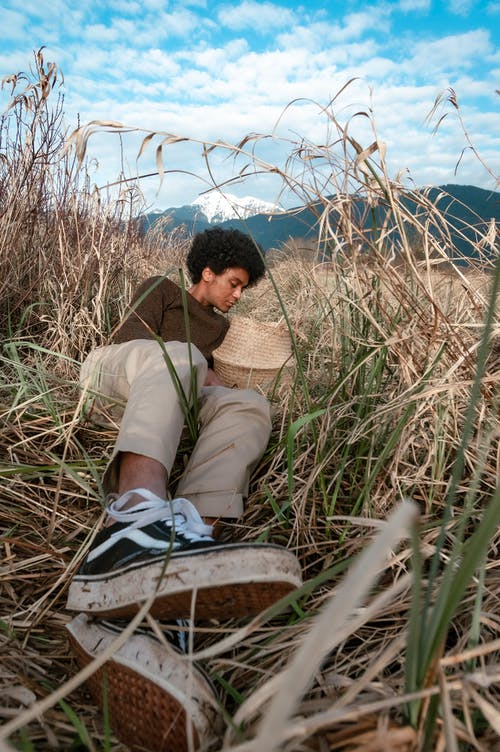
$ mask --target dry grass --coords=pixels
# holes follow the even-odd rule
[[[297,367],[295,384],[278,386],[273,394],[274,430],[268,449],[255,474],[245,516],[223,532],[244,540],[267,539],[288,545],[301,560],[306,584],[290,610],[258,617],[248,625],[229,621],[196,630],[195,652],[218,686],[227,726],[217,749],[322,752],[326,750],[493,750],[499,746],[500,594],[498,523],[485,534],[480,521],[499,507],[498,311],[492,317],[489,353],[480,344],[496,270],[486,256],[467,268],[444,263],[433,253],[434,236],[423,237],[429,249],[417,258],[408,243],[400,239],[396,264],[390,231],[383,243],[367,238],[347,199],[324,200],[317,177],[303,168],[298,193],[321,202],[322,241],[349,244],[329,262],[317,262],[315,254],[289,249],[272,258],[270,277],[246,294],[239,311],[263,320],[286,319],[294,336]],[[0,743],[27,750],[123,749],[109,734],[76,673],[63,625],[72,617],[65,610],[65,592],[103,510],[100,477],[117,432],[94,428],[83,419],[77,386],[78,364],[90,348],[107,340],[136,282],[147,274],[181,266],[189,238],[155,229],[144,237],[135,229],[133,201],[103,208],[79,182],[61,156],[57,120],[44,94],[56,85],[56,73],[39,65],[44,87],[35,87],[32,114],[44,126],[50,149],[40,152],[40,169],[30,162],[18,184],[8,179],[19,172],[24,141],[8,146],[2,131],[0,246],[4,338],[0,374],[1,454],[0,675]],[[460,599],[449,615],[421,676],[412,678],[411,661],[421,613],[425,615],[422,649],[431,630],[433,607],[452,601],[456,592]],[[341,157],[322,152],[339,189],[354,181],[360,193],[370,162],[344,137]],[[419,507],[418,558],[408,527],[394,532],[384,521],[406,496]],[[400,226],[411,222],[381,165],[367,195],[390,206]],[[422,198],[428,221],[439,225],[441,249],[447,222]],[[358,555],[365,552],[364,579],[353,579]],[[328,218],[342,208],[342,237]],[[470,561],[472,574],[459,586],[459,574]],[[30,197],[34,187],[39,200],[35,214]],[[444,589],[450,571],[458,582]]]

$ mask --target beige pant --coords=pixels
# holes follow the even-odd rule
[[[190,459],[175,491],[175,495],[190,498],[202,516],[235,518],[241,515],[251,473],[266,448],[271,430],[270,405],[264,397],[252,390],[240,390],[217,386],[203,387],[207,370],[207,361],[195,346],[177,342],[167,342],[165,346],[184,391],[188,396],[192,379],[191,365],[197,372],[197,392],[199,408],[199,435]],[[96,423],[109,423],[109,415],[120,423],[119,432],[109,465],[103,479],[105,492],[117,490],[119,452],[132,452],[150,457],[162,463],[170,476],[185,422],[184,414],[160,344],[152,340],[133,340],[126,343],[101,347],[92,351],[82,365],[81,383],[91,401],[91,418]]]

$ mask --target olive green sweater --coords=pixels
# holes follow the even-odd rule
[[[157,276],[145,280],[136,291],[130,305],[131,311],[124,319],[113,338],[113,343],[117,344],[136,339],[154,339],[157,335],[164,341],[189,341],[186,333],[184,312],[181,288],[170,279]],[[210,307],[204,306],[186,291],[187,306],[189,318],[189,339],[203,354],[211,367],[213,362],[212,351],[221,344],[229,327],[227,319]]]

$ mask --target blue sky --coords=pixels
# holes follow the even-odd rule
[[[385,144],[388,175],[409,185],[460,183],[495,189],[500,166],[499,106],[500,70],[499,34],[500,2],[471,0],[396,0],[293,3],[249,0],[231,2],[143,0],[81,0],[74,4],[64,0],[3,0],[0,76],[27,70],[33,61],[33,51],[45,45],[44,60],[55,62],[64,75],[65,123],[69,133],[79,121],[112,120],[145,130],[140,134],[98,135],[89,140],[90,178],[99,186],[118,177],[123,153],[127,175],[155,171],[155,143],[150,143],[137,163],[138,144],[148,129],[189,137],[193,142],[173,144],[164,149],[166,175],[161,188],[157,177],[140,181],[148,207],[158,209],[190,202],[207,187],[208,174],[201,152],[200,141],[239,143],[248,133],[275,134],[256,143],[257,156],[282,168],[297,142],[326,143],[335,137],[323,108],[352,80],[336,99],[331,112],[366,147],[377,137]],[[258,175],[230,186],[230,192],[275,201],[279,185],[273,177]],[[451,87],[455,90],[464,124],[487,169],[469,150],[459,159],[467,143],[454,107],[444,105],[431,123],[426,121],[436,99]],[[216,152],[210,163],[217,181],[235,176],[243,164]],[[447,115],[436,134],[432,131],[441,113]],[[1,96],[2,110],[9,99],[4,89]],[[294,197],[283,195],[283,203],[293,205]],[[369,111],[374,120],[359,115]]]

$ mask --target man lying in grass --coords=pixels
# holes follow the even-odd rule
[[[77,658],[84,663],[101,654],[145,601],[151,599],[150,614],[171,623],[194,615],[196,619],[243,617],[257,613],[302,583],[298,562],[289,551],[273,544],[219,543],[213,536],[213,523],[219,519],[235,519],[241,515],[251,473],[265,449],[271,432],[270,405],[264,397],[253,390],[229,389],[212,370],[212,352],[222,342],[230,324],[224,315],[239,301],[244,290],[258,281],[266,273],[262,257],[252,240],[237,230],[211,229],[196,235],[186,261],[192,283],[187,292],[165,277],[148,278],[136,292],[129,312],[110,344],[92,351],[82,366],[82,384],[95,394],[94,413],[96,421],[104,404],[112,399],[120,421],[119,434],[102,483],[107,494],[107,518],[104,529],[97,534],[83,564],[69,587],[68,609],[81,612],[68,626]],[[214,729],[208,708],[217,705],[208,680],[187,670],[188,663],[144,631],[135,633],[107,662],[107,702],[114,732],[132,748],[187,750],[187,725],[200,742]],[[194,413],[198,436],[191,456],[176,489],[169,489],[169,479],[185,424]],[[102,698],[101,671],[89,682],[98,700]]]

